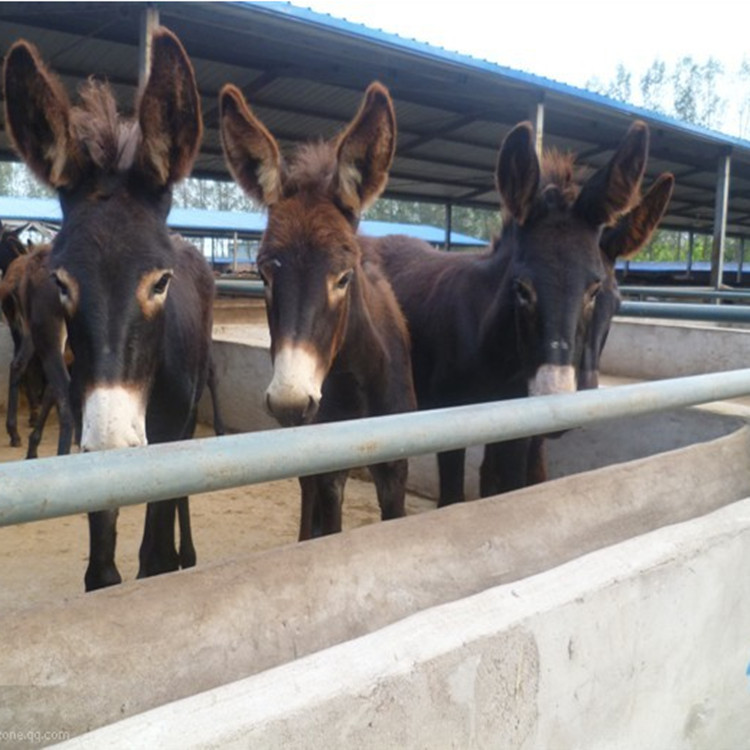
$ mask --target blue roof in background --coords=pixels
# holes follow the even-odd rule
[[[174,230],[189,234],[231,234],[260,235],[266,227],[266,215],[262,213],[206,210],[202,209],[172,208],[166,223]],[[25,198],[0,196],[0,219],[15,221],[35,221],[57,224],[63,219],[58,199],[36,198]],[[444,244],[446,230],[435,226],[373,221],[362,221],[360,225],[361,233],[367,236],[378,237],[394,234],[404,234],[421,239],[432,244]],[[484,240],[455,232],[451,232],[451,243],[456,246],[471,247],[481,247],[488,243]]]

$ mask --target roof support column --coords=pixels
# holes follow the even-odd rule
[[[745,238],[744,236],[740,238],[740,243],[738,263],[737,269],[736,284],[741,285],[742,280],[742,276],[745,254]]]
[[[722,282],[725,246],[729,185],[731,160],[731,154],[728,152],[719,156],[717,171],[717,179],[713,238],[711,260],[711,286],[716,289],[720,288]]]
[[[535,147],[537,155],[541,160],[543,149],[544,121],[544,95],[540,93],[540,98],[536,103],[532,104],[529,110],[529,118],[534,129],[535,139]]]
[[[139,49],[139,71],[138,82],[141,89],[145,86],[149,74],[151,62],[152,34],[159,25],[159,13],[156,7],[149,3],[141,15]]]
[[[447,203],[445,207],[445,250],[450,252],[451,248],[452,222],[452,203]]]

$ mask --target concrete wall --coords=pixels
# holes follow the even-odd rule
[[[337,748],[479,748],[576,750],[582,748],[658,750],[735,750],[747,746],[750,729],[750,686],[749,675],[750,577],[736,573],[750,569],[750,500],[744,500],[701,518],[636,537],[536,575],[418,613],[375,632],[249,678],[137,716],[65,744],[70,748],[190,747]]]
[[[738,369],[750,366],[750,329],[726,328],[681,322],[677,324],[645,320],[617,319],[611,329],[603,354],[601,363],[603,372],[623,377],[642,379],[657,379]]]
[[[750,429],[745,427],[730,436],[673,452],[562,479],[514,493],[363,528],[308,543],[292,545],[213,567],[207,566],[121,586],[0,617],[4,653],[0,663],[0,727],[23,731],[66,731],[76,735],[134,714],[271,669],[398,622],[419,612],[500,586],[518,582],[587,554],[661,527],[699,517],[750,495]],[[603,646],[637,668],[640,663],[625,630],[610,630],[604,621],[599,628]],[[681,638],[698,605],[673,601],[671,638]],[[448,683],[470,711],[474,670],[463,666]],[[482,669],[499,669],[518,648],[531,659],[535,650],[525,636],[493,655]],[[580,690],[589,698],[617,687],[609,683],[584,685],[591,655],[577,667]],[[596,627],[583,640],[564,638],[563,653],[586,655]],[[393,698],[367,692],[367,710],[381,709],[387,717]],[[541,672],[525,657],[518,667],[541,681]],[[368,722],[359,713],[350,720],[363,733]],[[715,580],[716,589],[731,589],[735,580]],[[353,665],[340,662],[341,680]],[[518,676],[516,691],[526,687],[527,679]],[[573,623],[560,631],[576,635]],[[505,695],[501,682],[496,696]]]

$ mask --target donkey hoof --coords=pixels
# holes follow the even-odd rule
[[[86,573],[85,578],[85,590],[88,592],[119,584],[123,581],[115,566],[108,566],[100,569],[95,569],[89,568]]]
[[[10,438],[10,443],[11,447],[21,447],[22,443],[20,436],[12,435]]]

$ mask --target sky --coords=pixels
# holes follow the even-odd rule
[[[291,0],[296,4],[417,40],[580,87],[595,76],[604,82],[613,79],[619,62],[638,78],[656,57],[671,64],[688,54],[700,63],[712,56],[720,61],[727,72],[735,73],[745,55],[750,59],[750,6],[747,1],[713,0],[700,2],[664,0],[442,0]]]

